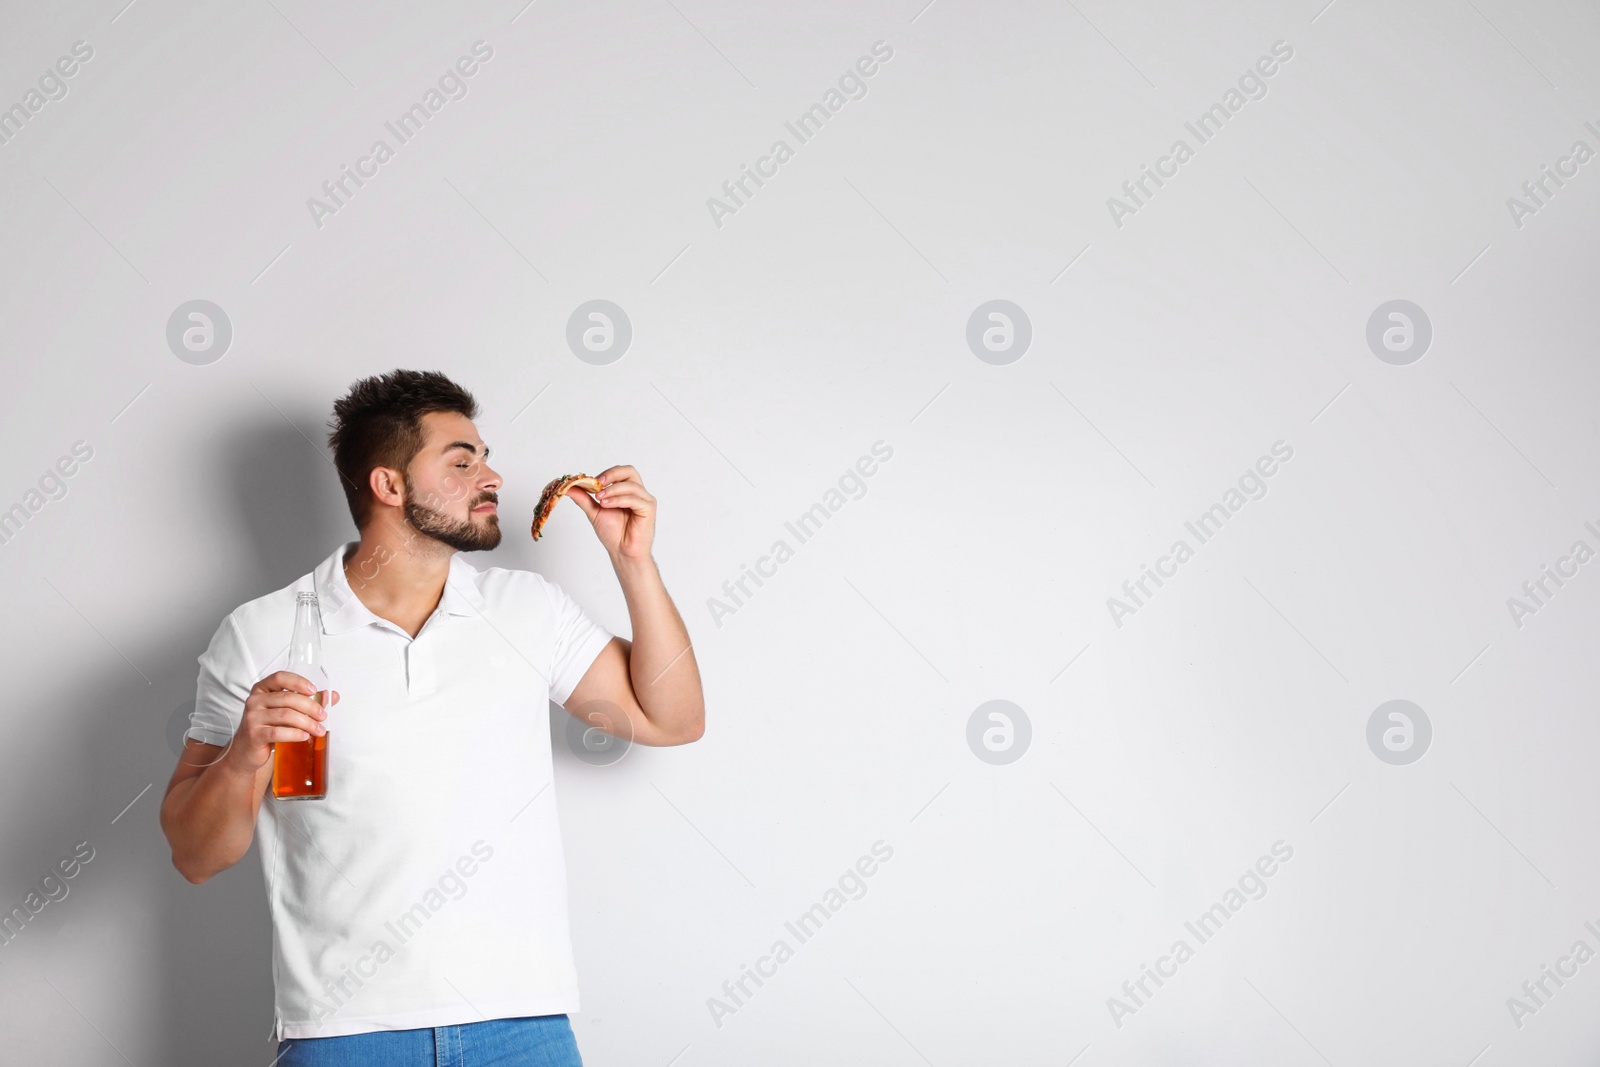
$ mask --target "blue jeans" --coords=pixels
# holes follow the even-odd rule
[[[582,1063],[567,1014],[492,1020],[432,1028],[373,1032],[336,1037],[287,1039],[279,1042],[276,1067],[580,1067]]]

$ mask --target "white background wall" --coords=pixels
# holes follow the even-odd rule
[[[549,476],[631,461],[662,502],[656,556],[695,638],[711,708],[703,741],[591,767],[565,749],[564,713],[552,712],[584,1009],[572,1021],[589,1064],[1581,1064],[1600,1052],[1600,963],[1590,962],[1518,1021],[1506,1001],[1600,925],[1593,650],[1600,563],[1590,563],[1519,626],[1506,601],[1600,524],[1593,300],[1600,162],[1590,162],[1519,226],[1506,201],[1581,140],[1600,151],[1600,12],[1567,0],[1019,4],[960,0],[744,5],[707,0],[355,5],[111,2],[6,6],[0,40],[0,105],[17,101],[80,39],[95,54],[0,152],[3,509],[81,439],[94,455],[1,549],[7,754],[0,789],[0,903],[9,910],[80,840],[95,857],[0,955],[0,1042],[19,1063],[268,1064],[270,934],[257,855],[199,888],[175,873],[155,818],[203,646],[228,610],[305,572],[353,532],[322,444],[331,403],[356,378],[400,366],[445,370],[480,396],[511,536],[486,562],[541,570],[625,632],[621,595],[577,508],[564,508],[538,546],[515,532]],[[306,203],[480,39],[494,57],[335,214],[316,224]],[[1135,614],[1114,621],[1107,603],[1280,440],[1294,457]],[[880,439],[894,457],[736,613],[715,621],[707,604]],[[707,1005],[880,838],[894,857],[720,1027]],[[1294,56],[1145,205],[1116,224],[1106,200],[1160,157],[1279,40]],[[581,362],[563,340],[573,309],[599,297],[624,308],[635,337],[617,363]],[[967,318],[992,298],[1024,308],[1034,336],[1020,360],[993,366],[967,347]],[[222,307],[234,338],[210,364],[181,362],[165,340],[168,316],[194,298]],[[1389,699],[1414,701],[1433,727],[1423,758],[1393,766],[1368,747],[1368,719]],[[1382,362],[1365,340],[1369,316],[1395,298],[1423,308],[1434,336],[1419,360]],[[1025,710],[1032,742],[1014,763],[985,763],[966,740],[973,710],[999,698]],[[784,129],[879,40],[894,54],[809,144]],[[1279,840],[1294,854],[1206,945],[1184,930]],[[795,157],[719,227],[705,201],[781,137]],[[1182,937],[1196,952],[1130,1016],[1107,1004]]]

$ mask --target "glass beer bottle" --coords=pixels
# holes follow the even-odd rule
[[[275,742],[273,754],[272,795],[279,800],[304,800],[325,798],[327,788],[327,746],[330,734],[324,733],[299,742]],[[320,636],[322,631],[318,598],[314,592],[297,593],[295,622],[289,651],[287,670],[305,678],[317,688],[316,700],[326,709],[330,698],[328,679],[322,659]]]

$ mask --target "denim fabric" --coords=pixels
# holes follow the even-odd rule
[[[501,1019],[432,1028],[377,1032],[322,1038],[299,1038],[280,1041],[276,1067],[581,1067],[582,1062],[567,1014]]]

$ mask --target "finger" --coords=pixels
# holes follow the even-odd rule
[[[270,712],[276,712],[282,710],[291,711],[317,719],[326,718],[326,711],[316,698],[288,691],[281,691],[264,694],[258,701],[258,706]]]
[[[627,508],[643,514],[651,513],[654,502],[648,495],[634,492],[623,491],[602,496],[599,501],[601,506],[609,508]]]
[[[642,484],[634,480],[625,480],[613,483],[609,483],[602,488],[596,496],[602,500],[620,493],[628,493],[637,494],[647,498],[654,499]]]
[[[655,498],[636,483],[628,482],[614,486],[608,487],[600,492],[596,497],[603,503],[614,500],[627,500],[648,505],[655,503]]]
[[[282,707],[298,709],[309,713],[323,708],[323,704],[317,696],[286,690],[278,690],[257,694],[251,698],[260,707]]]
[[[262,732],[262,740],[271,743],[288,743],[303,742],[311,739],[311,735],[307,731],[288,727],[275,726],[265,728]]]
[[[608,485],[617,482],[629,480],[638,481],[638,475],[636,469],[630,465],[618,465],[607,469],[597,476],[601,482]]]
[[[287,727],[318,734],[325,733],[327,729],[324,723],[315,717],[296,710],[286,709],[274,709],[274,713],[263,717],[262,725],[269,727]]]
[[[628,480],[617,483],[609,484],[597,494],[597,498],[602,502],[615,498],[619,494],[627,493],[634,494],[643,499],[653,503],[655,498],[637,481]]]
[[[280,670],[257,682],[253,688],[253,692],[269,692],[287,690],[311,694],[316,692],[315,686],[306,678],[292,671]]]
[[[260,708],[255,721],[265,724],[291,724],[299,726],[314,725],[326,720],[326,713],[319,707],[310,708],[282,706]]]

